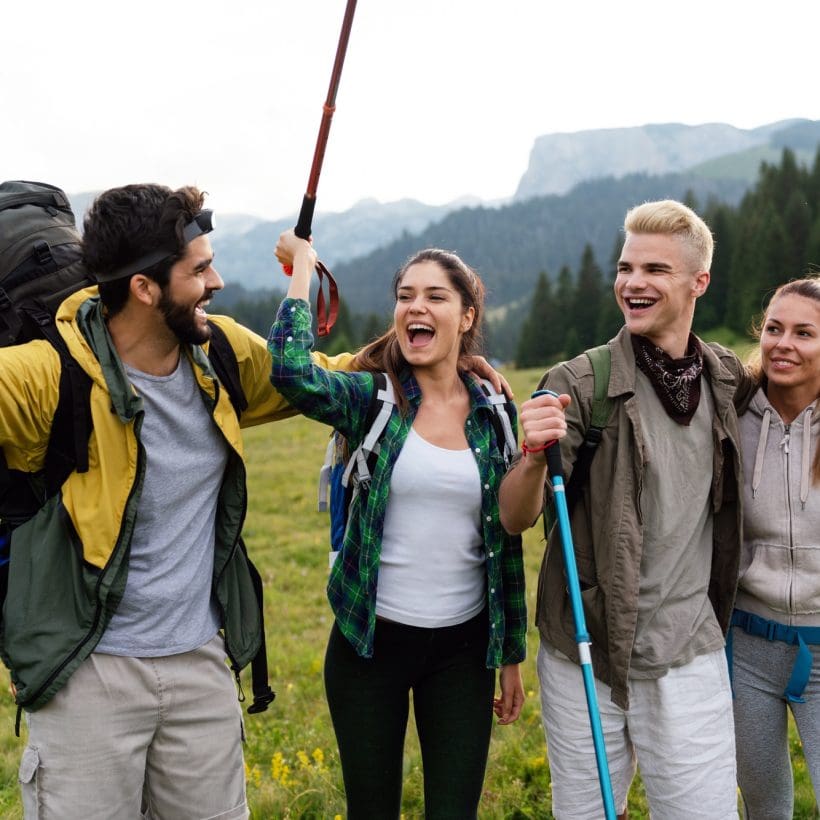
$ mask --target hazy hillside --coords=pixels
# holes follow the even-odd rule
[[[469,200],[462,200],[441,206],[431,206],[409,199],[383,204],[370,198],[359,202],[347,211],[339,213],[316,213],[313,222],[313,228],[321,258],[326,265],[333,267],[341,260],[348,260],[366,254],[408,232],[415,233],[421,231],[450,212],[463,206]],[[221,232],[222,216],[218,215],[218,222],[212,238],[212,243],[219,257],[221,274],[226,281],[240,283],[245,289],[268,288],[279,283],[271,280],[279,275],[273,254],[275,243],[282,230],[293,227],[298,216],[294,215],[272,222],[260,221],[241,235]]]

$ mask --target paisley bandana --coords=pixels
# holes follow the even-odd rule
[[[703,359],[699,340],[691,333],[687,345],[687,353],[683,358],[673,359],[660,348],[644,337],[633,335],[631,339],[637,366],[649,379],[656,394],[670,418],[682,426],[688,426],[697,409],[701,393],[701,376],[703,368]]]

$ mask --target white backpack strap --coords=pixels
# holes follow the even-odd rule
[[[507,401],[506,396],[502,393],[497,392],[489,381],[482,379],[481,382],[485,393],[492,406],[494,412],[501,423],[505,439],[504,444],[503,455],[505,463],[509,463],[517,451],[517,445],[509,414],[506,407]]]
[[[362,442],[352,455],[345,470],[342,482],[345,487],[349,486],[350,478],[355,474],[358,482],[368,483],[371,477],[367,461],[370,454],[377,451],[378,445],[391,415],[396,402],[394,388],[388,375],[383,373],[385,385],[378,388],[376,398],[379,403],[379,409],[373,421]]]

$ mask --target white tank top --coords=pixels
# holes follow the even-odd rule
[[[405,624],[428,628],[449,626],[464,622],[478,614],[485,605],[485,579],[483,537],[480,524],[481,488],[478,468],[471,450],[448,450],[431,444],[411,429],[393,469],[384,526],[377,589],[377,616]]]

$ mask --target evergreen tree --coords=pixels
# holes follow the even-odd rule
[[[812,210],[813,218],[817,218],[820,213],[820,147],[818,147],[811,171],[807,174],[806,185],[806,192],[809,205]]]
[[[790,194],[783,216],[784,236],[785,240],[782,254],[781,271],[783,275],[780,282],[790,278],[797,278],[805,274],[807,259],[807,245],[812,226],[812,213],[802,186]]]
[[[601,344],[615,336],[624,324],[624,319],[614,294],[614,285],[617,272],[617,267],[624,242],[624,235],[619,231],[616,236],[608,263],[608,270],[603,274],[602,296],[596,331],[597,344]]]
[[[571,359],[583,352],[587,347],[580,342],[579,335],[575,326],[571,326],[566,333],[564,344],[564,359]]]
[[[521,368],[545,365],[559,350],[559,337],[557,331],[559,327],[558,316],[550,282],[546,273],[542,271],[539,275],[531,300],[529,313],[522,326],[515,358],[517,366]]]
[[[598,335],[598,327],[603,300],[603,274],[595,259],[591,245],[587,244],[584,249],[576,282],[576,288],[572,310],[570,314],[577,335],[578,343],[584,349],[594,346],[604,341]]]
[[[565,343],[568,332],[574,321],[572,315],[575,299],[575,286],[572,273],[568,266],[562,266],[559,272],[555,293],[555,302],[558,319],[556,331],[560,340],[560,347],[558,354],[566,359],[566,352]]]
[[[706,292],[698,301],[694,319],[693,328],[696,333],[701,333],[726,324],[730,290],[729,270],[735,245],[734,234],[735,225],[734,214],[731,208],[719,203],[711,203],[704,215],[704,219],[711,229],[715,240],[715,244],[711,270],[711,280]]]
[[[820,272],[820,215],[815,220],[807,238],[806,259],[807,272],[816,274]]]
[[[727,313],[730,327],[741,334],[749,331],[750,320],[762,310],[764,298],[769,291],[784,279],[780,267],[786,239],[782,221],[770,200],[757,201],[756,206],[740,224],[737,244],[733,254],[729,275],[732,299]]]
[[[370,313],[361,318],[359,325],[360,329],[356,341],[357,346],[361,346],[365,345],[379,337],[387,330],[390,325],[391,319],[375,313]]]
[[[267,337],[269,331],[274,320],[279,306],[283,298],[283,294],[275,292],[262,292],[260,297],[253,299],[251,293],[230,305],[219,305],[218,312],[228,315],[244,326],[252,330],[263,337]]]

